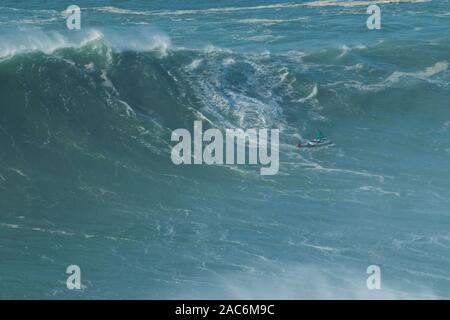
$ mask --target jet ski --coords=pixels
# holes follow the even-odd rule
[[[322,139],[315,139],[309,140],[305,142],[300,144],[300,143],[295,146],[298,148],[314,148],[318,147],[327,146],[331,145],[332,143],[329,139],[325,138],[320,138]]]

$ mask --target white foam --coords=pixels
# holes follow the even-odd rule
[[[412,3],[420,3],[429,2],[433,0],[375,0],[369,1],[371,0],[365,1],[346,1],[324,0],[320,0],[318,1],[308,2],[304,4],[306,6],[315,7],[338,6],[343,7],[347,7],[368,6],[374,4],[382,4],[384,5],[389,4]]]
[[[283,22],[286,20],[276,19],[265,19],[252,18],[248,19],[242,19],[237,22],[244,24],[260,25],[264,25],[268,26],[278,24]]]
[[[291,50],[284,54],[281,55],[283,55],[290,59],[294,61],[294,62],[303,63],[303,58],[307,56],[308,56],[308,54],[302,51],[295,50]]]
[[[347,70],[351,70],[354,71],[352,70],[358,71],[362,70],[364,67],[365,66],[361,63],[360,63],[353,65],[349,66],[345,66],[346,71]]]
[[[251,18],[238,20],[238,22],[242,24],[261,25],[268,26],[285,23],[294,22],[309,19],[305,17],[306,18],[286,19],[269,19]]]
[[[387,279],[383,280],[383,290],[368,290],[366,286],[366,274],[364,268],[358,269],[348,268],[333,262],[328,264],[326,268],[319,264],[308,264],[282,263],[266,258],[257,260],[258,268],[254,264],[240,265],[240,272],[217,273],[210,269],[212,277],[208,282],[215,283],[212,289],[207,291],[207,297],[217,299],[329,299],[434,299],[438,298],[432,289],[419,285],[415,292],[398,290],[396,285]],[[197,299],[205,298],[205,293],[200,291],[193,296],[192,290],[188,291],[181,290],[177,292],[176,299],[183,299],[187,297]],[[328,247],[318,247],[327,254],[334,254]]]
[[[32,231],[36,232],[52,234],[64,236],[75,236],[82,237],[87,239],[96,238],[100,238],[117,241],[129,241],[136,242],[136,240],[130,238],[122,237],[115,237],[111,236],[97,235],[78,233],[63,230],[45,229],[43,228],[24,225],[13,224],[7,223],[0,223],[0,227],[12,229],[18,229]]]
[[[104,6],[106,7],[101,7],[93,8],[96,10],[102,12],[106,12],[116,14],[130,14],[139,15],[143,15],[146,13],[143,11],[136,11],[125,9],[119,8],[112,6]]]
[[[227,66],[235,64],[235,60],[232,58],[227,58],[223,60],[222,64],[225,66]]]
[[[135,29],[132,34],[128,31],[87,29],[80,33],[74,33],[69,36],[56,32],[45,32],[37,30],[28,30],[13,34],[6,34],[0,35],[0,57],[10,57],[20,53],[38,51],[47,54],[51,54],[57,50],[72,47],[81,47],[93,41],[102,40],[110,47],[117,50],[158,51],[162,57],[166,57],[171,46],[171,41],[169,37],[163,33],[155,30]]]
[[[122,100],[118,99],[116,100],[121,103],[125,108],[126,115],[129,117],[135,118],[136,116],[136,114],[132,107],[126,102]]]
[[[243,11],[272,10],[287,9],[306,6],[311,7],[338,6],[344,7],[367,6],[371,4],[388,4],[411,3],[418,3],[429,2],[432,0],[391,0],[361,1],[346,1],[324,0],[315,1],[304,3],[297,3],[289,2],[254,6],[232,7],[224,7],[220,8],[218,7],[202,9],[172,10],[146,11],[141,11],[131,10],[110,6],[100,7],[94,8],[94,10],[116,14],[140,15],[149,16],[166,16],[189,15],[225,13],[231,13]],[[267,21],[269,23],[280,21],[275,19],[271,22]],[[254,18],[253,23],[257,22]]]
[[[114,49],[125,50],[148,51],[159,51],[162,57],[166,57],[171,46],[171,41],[169,37],[162,32],[154,31],[148,31],[141,29],[136,29],[131,36],[129,31],[104,31],[104,41]]]
[[[280,39],[284,38],[284,36],[277,36],[269,34],[264,34],[266,35],[259,35],[243,38],[242,39],[244,40],[258,42],[273,42]]]
[[[383,189],[378,187],[368,186],[364,186],[357,189],[359,190],[371,192],[373,192],[385,195],[393,195],[399,197],[400,197],[400,193],[396,192],[387,191]]]
[[[7,170],[14,172],[20,176],[28,179],[30,178],[24,173],[20,170],[15,168],[7,168]]]
[[[382,90],[392,86],[397,83],[403,78],[407,77],[414,78],[426,81],[431,77],[432,77],[447,70],[448,68],[448,62],[446,61],[436,62],[433,66],[428,67],[423,70],[415,72],[406,72],[396,71],[379,83],[366,85],[356,81],[347,82],[345,85],[348,87],[357,89],[361,91],[370,91],[374,92]]]
[[[200,66],[203,61],[203,59],[197,59],[193,60],[190,64],[185,67],[185,70],[192,71],[196,69]]]
[[[318,163],[308,161],[301,165],[303,165],[307,167],[307,169],[309,169],[327,172],[332,173],[342,173],[346,174],[357,175],[375,179],[379,181],[381,183],[383,183],[385,179],[385,176],[374,174],[369,173],[367,172],[351,170],[347,169],[331,168],[327,168],[322,166]]]
[[[402,77],[413,77],[424,80],[448,69],[448,65],[447,61],[441,61],[430,67],[425,68],[423,71],[409,73],[405,72],[399,72],[397,71],[395,72],[385,80],[385,82],[394,83],[398,82]]]
[[[339,58],[341,58],[347,55],[347,53],[351,51],[351,48],[345,45],[344,44],[341,48],[342,52],[341,53],[338,57]]]
[[[303,103],[317,96],[318,90],[318,89],[317,85],[314,85],[314,86],[311,93],[306,97],[302,98],[296,101],[302,103]]]
[[[297,3],[287,2],[283,3],[254,6],[212,8],[200,9],[174,10],[145,11],[141,11],[125,9],[112,6],[98,7],[93,9],[98,11],[116,14],[141,15],[148,16],[165,16],[188,15],[224,13],[232,13],[242,11],[248,11],[278,9],[286,9],[305,6],[313,7],[334,6],[348,7],[363,6],[367,6],[374,3],[381,4],[417,3],[429,2],[432,0],[387,0],[365,1],[346,1],[324,0],[303,3]],[[256,19],[246,21],[252,23],[266,22],[269,23],[282,23],[290,20],[263,19],[267,21],[258,21]]]
[[[59,49],[70,47],[76,47],[84,45],[89,42],[98,39],[102,37],[102,34],[96,30],[89,30],[84,33],[82,37],[69,39],[57,32],[46,32],[35,30],[29,30],[13,34],[4,34],[0,36],[0,57],[9,57],[19,53],[25,52],[38,51],[50,54]]]
[[[216,13],[230,13],[242,11],[247,11],[262,10],[273,9],[290,8],[302,6],[304,4],[284,3],[279,4],[263,5],[256,6],[236,7],[211,8],[203,9],[179,10],[172,10],[150,11],[141,11],[129,10],[115,7],[111,6],[103,7],[98,7],[94,10],[117,14],[142,15],[157,16],[187,15],[205,14]]]
[[[305,242],[302,242],[302,245],[308,247],[321,251],[330,252],[334,252],[338,251],[337,249],[330,247],[326,246],[322,246],[310,244]]]

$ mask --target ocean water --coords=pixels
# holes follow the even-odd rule
[[[0,298],[89,299],[265,298],[308,299],[375,298],[450,298],[450,1],[378,1],[382,14],[381,30],[367,30],[367,6],[375,1],[293,1],[247,0],[193,1],[75,1],[81,9],[81,30],[68,30],[63,12],[68,4],[57,1],[0,1]],[[260,176],[258,167],[246,165],[210,166],[176,166],[170,161],[172,129],[193,127],[193,121],[202,119],[215,128],[280,128],[280,169],[276,176]],[[328,147],[297,150],[293,145],[311,138],[318,128],[334,143]],[[66,289],[66,267],[77,264],[81,270],[82,290]],[[368,290],[366,267],[377,264],[381,271],[381,290]]]

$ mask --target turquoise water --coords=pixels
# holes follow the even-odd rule
[[[138,1],[80,1],[82,30],[68,31],[62,13],[66,7],[59,1],[1,1],[0,14],[0,298],[90,299],[121,298],[157,299],[162,298],[315,298],[450,298],[450,282],[450,85],[450,4],[448,0],[381,2],[382,30],[368,30],[366,8],[371,1]],[[259,176],[259,166],[174,166],[170,160],[172,129],[192,128],[194,120],[205,119],[215,128],[280,128],[280,171],[274,176]],[[293,145],[311,138],[319,127],[334,143],[324,148],[297,150]],[[74,263],[82,269],[82,290],[67,290],[65,268]],[[377,264],[381,269],[382,290],[366,289],[366,267]]]

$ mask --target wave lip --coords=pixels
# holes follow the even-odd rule
[[[78,48],[94,41],[101,41],[113,49],[121,51],[127,50],[144,51],[159,51],[162,56],[166,56],[171,46],[171,39],[163,33],[155,30],[145,31],[147,30],[135,30],[131,33],[123,31],[113,30],[88,29],[82,33],[66,36],[56,31],[46,32],[35,30],[31,30],[17,34],[9,34],[0,36],[0,58],[11,57],[18,54],[37,51],[47,54],[51,54],[58,50],[66,48]]]
[[[102,37],[102,33],[97,30],[89,30],[83,33],[83,36],[68,38],[57,32],[46,32],[34,30],[27,32],[21,32],[17,34],[8,34],[0,36],[1,40],[0,51],[0,58],[13,56],[20,53],[37,51],[47,53],[45,54],[50,54],[59,49],[71,47],[78,47],[86,45],[86,43],[103,38]]]

